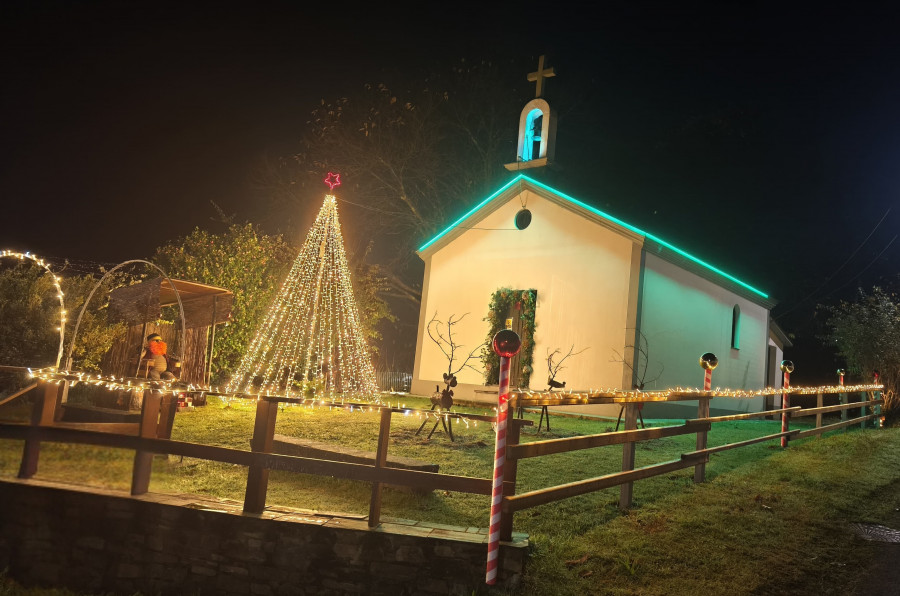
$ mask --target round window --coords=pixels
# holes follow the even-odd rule
[[[532,218],[531,212],[527,209],[523,209],[516,213],[515,220],[515,225],[517,229],[522,230],[526,229],[530,225]]]

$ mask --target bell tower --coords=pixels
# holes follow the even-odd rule
[[[540,55],[537,71],[527,74],[527,80],[536,82],[536,96],[524,106],[520,116],[516,161],[505,165],[506,169],[514,171],[546,166],[550,164],[554,158],[556,129],[556,113],[550,107],[547,101],[542,98],[545,79],[555,76],[554,68],[544,68],[544,56]]]

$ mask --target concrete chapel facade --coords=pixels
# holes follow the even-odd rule
[[[425,265],[412,386],[413,394],[431,395],[449,367],[447,356],[429,336],[429,321],[465,317],[453,326],[457,363],[486,340],[490,327],[486,319],[491,297],[499,288],[536,292],[531,390],[548,390],[547,356],[557,350],[563,355],[574,349],[558,376],[569,391],[643,387],[645,391],[679,387],[702,387],[703,372],[698,363],[699,355],[713,351],[720,361],[713,375],[713,387],[754,390],[778,385],[777,367],[788,338],[771,322],[770,311],[774,304],[767,294],[667,242],[521,173],[417,250]],[[506,168],[516,171],[545,166],[552,159],[556,117],[539,97],[526,105],[521,117],[517,161]],[[485,388],[485,374],[466,367],[457,374],[456,398],[496,402],[496,391]],[[713,412],[760,411],[768,405],[762,397],[752,400],[713,399],[710,407]],[[686,404],[647,404],[644,416],[688,417],[696,414],[696,405]],[[597,414],[618,415],[619,406],[566,406],[565,411],[585,410]],[[532,81],[548,75],[542,61]]]

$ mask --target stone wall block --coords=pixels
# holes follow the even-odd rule
[[[215,568],[207,566],[195,564],[191,566],[191,574],[196,576],[200,576],[211,577],[216,576],[217,572]]]
[[[240,504],[232,506],[204,496],[155,495],[151,492],[137,499],[111,491],[74,490],[44,481],[1,480],[0,489],[0,527],[0,568],[9,567],[9,576],[28,585],[55,586],[96,593],[179,595],[314,596],[357,594],[397,596],[463,594],[468,596],[482,588],[486,546],[453,536],[466,530],[447,526],[435,534],[424,529],[407,533],[387,527],[372,531],[357,519],[286,509],[278,520],[241,514]],[[512,545],[502,545],[499,590],[509,592],[520,583],[527,556],[527,536]]]
[[[257,596],[272,596],[274,593],[272,589],[268,584],[260,583],[250,583],[250,594]]]

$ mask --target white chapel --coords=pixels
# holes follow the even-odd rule
[[[781,385],[778,364],[789,341],[769,316],[775,302],[766,292],[721,270],[700,255],[692,255],[663,239],[591,206],[591,197],[573,197],[526,174],[552,164],[556,130],[555,113],[542,97],[542,80],[556,73],[544,67],[542,55],[537,71],[528,77],[537,84],[537,95],[521,112],[516,160],[506,166],[514,177],[420,247],[417,252],[425,265],[412,386],[414,394],[430,395],[448,370],[447,352],[433,340],[438,320],[446,337],[448,319],[459,320],[452,328],[456,366],[491,333],[490,310],[503,295],[509,310],[493,314],[518,331],[530,349],[530,362],[520,356],[513,360],[512,384],[537,390],[548,390],[548,357],[566,358],[556,378],[570,391],[612,388],[658,390],[674,387],[702,387],[703,372],[697,361],[702,353],[713,352],[720,362],[713,374],[713,387],[752,390]],[[456,398],[496,403],[496,387],[491,387],[480,358],[457,373]],[[762,397],[755,400],[713,399],[712,412],[760,411],[769,406]],[[651,417],[691,417],[697,408],[688,404],[648,404],[643,415]],[[617,415],[619,406],[582,406],[595,414]]]

